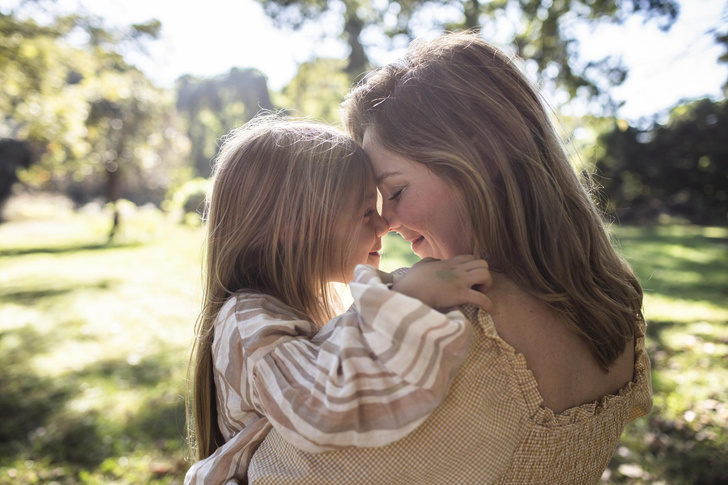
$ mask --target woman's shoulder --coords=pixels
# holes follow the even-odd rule
[[[492,316],[497,335],[525,359],[526,365],[536,382],[542,405],[556,413],[560,413],[570,408],[596,401],[607,395],[615,394],[633,379],[635,354],[634,340],[630,343],[608,372],[604,372],[592,355],[586,341],[570,329],[565,318],[540,300],[521,289],[508,279],[500,278],[492,296],[497,309]]]

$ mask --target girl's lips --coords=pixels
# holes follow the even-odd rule
[[[377,252],[370,252],[367,259],[367,264],[374,266],[374,267],[378,268],[379,264],[381,258],[379,253]]]

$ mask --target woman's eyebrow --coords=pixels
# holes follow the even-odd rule
[[[397,175],[401,175],[401,172],[397,171],[388,171],[390,172],[385,172],[375,179],[376,183],[379,184],[389,177]]]

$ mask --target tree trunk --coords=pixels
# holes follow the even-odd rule
[[[479,0],[470,0],[464,4],[465,23],[464,27],[467,29],[480,29],[480,24],[479,19],[481,11],[481,8]]]
[[[18,180],[17,171],[20,168],[27,168],[33,163],[35,158],[28,143],[24,141],[0,138],[0,223],[3,223],[3,208],[5,203],[12,193],[13,184]]]
[[[348,64],[345,70],[347,74],[353,78],[365,72],[369,66],[369,60],[363,46],[360,41],[360,35],[365,25],[362,19],[357,16],[356,8],[356,4],[352,2],[347,2],[347,10],[345,14],[344,37],[345,41],[349,44],[351,50],[349,55]]]
[[[107,166],[107,200],[112,203],[113,211],[112,225],[108,237],[108,242],[111,243],[118,230],[120,222],[120,216],[117,203],[119,196],[120,186],[119,167],[117,163],[111,162],[111,167]]]

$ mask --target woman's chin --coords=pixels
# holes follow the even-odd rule
[[[419,258],[423,259],[428,258],[441,259],[430,251],[429,248],[427,249],[422,249],[417,251],[413,250],[414,254],[418,256]]]
[[[423,237],[421,237],[411,243],[412,252],[422,259],[428,258],[439,259],[444,259],[440,253],[440,252],[431,247],[428,240]]]
[[[414,254],[415,254],[421,258],[432,257],[430,253],[431,252],[426,240],[423,236],[421,236],[415,240],[411,244],[411,248]]]

